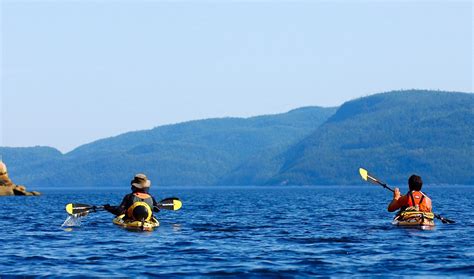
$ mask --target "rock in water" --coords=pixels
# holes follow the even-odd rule
[[[0,196],[11,196],[15,195],[13,191],[13,188],[8,186],[1,186],[0,184]]]
[[[27,191],[25,186],[21,185],[17,185],[12,182],[8,175],[8,173],[6,165],[1,161],[0,162],[0,196],[11,196],[15,195],[26,196],[38,196],[42,194],[36,191],[30,192]]]

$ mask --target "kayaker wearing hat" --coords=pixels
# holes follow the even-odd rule
[[[125,214],[127,219],[142,220],[149,220],[152,215],[152,211],[158,212],[157,202],[148,192],[151,185],[151,181],[147,179],[145,174],[140,173],[135,175],[134,179],[131,182],[131,187],[132,193],[126,195],[119,206],[104,205],[104,209],[116,215]]]
[[[410,207],[412,207],[417,211],[428,212],[432,212],[432,206],[431,199],[422,192],[421,191],[422,186],[423,182],[420,176],[414,174],[409,178],[408,183],[409,187],[409,191],[405,196],[401,196],[399,188],[395,188],[394,191],[393,199],[388,207],[388,211],[391,212],[398,210],[398,209],[405,210]]]

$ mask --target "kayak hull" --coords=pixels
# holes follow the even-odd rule
[[[119,226],[128,230],[147,231],[152,231],[157,227],[159,226],[159,221],[154,217],[150,218],[152,219],[148,221],[143,221],[128,220],[124,219],[126,215],[122,214],[124,215],[120,215],[113,219],[114,224]]]
[[[392,223],[393,225],[407,227],[414,227],[425,226],[434,227],[435,225],[434,221],[433,220],[421,222],[417,222],[403,221],[394,220]]]
[[[434,214],[430,212],[412,211],[405,211],[400,213],[393,219],[392,224],[397,226],[406,227],[421,228],[426,229],[433,228],[435,225],[434,218]]]

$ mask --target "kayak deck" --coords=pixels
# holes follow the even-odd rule
[[[400,212],[393,220],[391,224],[404,227],[431,228],[435,226],[434,218],[434,214],[430,212],[412,211],[404,211]]]
[[[155,228],[159,226],[159,221],[154,217],[150,218],[152,219],[148,221],[146,221],[126,220],[124,214],[122,214],[113,219],[114,224],[129,230],[147,231],[151,231],[155,229]]]

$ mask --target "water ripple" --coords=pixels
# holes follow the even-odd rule
[[[111,224],[112,215],[102,212],[93,213],[84,219],[80,227],[64,229],[60,227],[65,218],[63,204],[73,201],[95,204],[117,203],[126,191],[97,191],[93,193],[77,190],[46,191],[43,197],[36,199],[21,197],[1,198],[2,215],[0,227],[2,259],[0,263],[0,277],[12,275],[18,276],[55,277],[65,275],[72,277],[150,277],[163,276],[177,278],[186,276],[197,277],[239,277],[250,278],[263,277],[294,278],[339,276],[344,277],[399,277],[416,276],[421,277],[474,276],[474,249],[472,244],[474,237],[474,220],[469,206],[474,196],[474,187],[450,187],[451,195],[446,195],[443,187],[428,188],[436,210],[457,221],[455,225],[440,224],[432,231],[396,228],[389,223],[392,215],[384,211],[391,196],[377,187],[293,187],[166,188],[158,189],[157,197],[178,196],[185,202],[180,212],[161,211],[158,216],[162,225],[153,233],[130,232]],[[457,197],[458,208],[451,208],[453,196]]]

